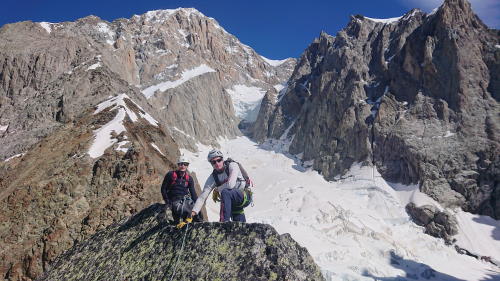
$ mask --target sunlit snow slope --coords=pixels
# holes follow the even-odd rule
[[[404,209],[407,200],[411,188],[399,188],[397,192],[374,171],[368,167],[353,166],[347,179],[336,182],[327,182],[317,172],[306,169],[290,156],[275,151],[269,144],[261,146],[244,137],[231,140],[224,140],[220,142],[223,152],[242,163],[251,176],[255,184],[255,206],[246,208],[247,221],[267,223],[275,227],[279,233],[290,233],[294,239],[307,248],[321,268],[327,280],[413,280],[491,280],[500,279],[500,270],[494,266],[467,256],[458,254],[452,246],[446,246],[442,240],[431,237],[423,233],[423,229],[411,222]],[[212,171],[206,157],[209,147],[199,146],[199,153],[183,152],[193,160],[189,170],[195,171],[202,184]],[[496,255],[495,259],[500,260],[499,241],[493,238],[489,228],[483,228],[475,237]],[[208,199],[207,208],[210,221],[218,221],[219,206]],[[465,216],[460,216],[470,224],[461,228],[474,228],[478,223]],[[490,229],[497,231],[498,226]]]

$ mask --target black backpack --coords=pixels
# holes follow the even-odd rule
[[[248,188],[252,183],[246,171],[240,163],[230,158],[229,158],[224,161],[224,171],[229,178],[229,165],[232,161],[238,164],[239,168],[244,179],[246,183],[244,188]],[[221,182],[218,177],[218,172],[214,169],[212,173],[212,177],[214,178],[217,188],[226,182]]]
[[[253,192],[250,187],[251,185],[253,188],[253,184],[249,177],[247,172],[246,171],[240,163],[230,158],[228,158],[228,159],[224,161],[224,171],[229,178],[229,165],[232,161],[238,164],[240,170],[243,177],[245,181],[245,186],[243,190],[243,194],[244,198],[243,202],[241,205],[236,207],[241,209],[245,208],[251,204],[252,204],[253,207]],[[218,172],[214,169],[212,173],[212,177],[214,178],[217,188],[218,187],[224,184],[226,182],[221,182],[218,177]]]

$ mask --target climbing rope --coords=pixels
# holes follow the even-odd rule
[[[175,264],[174,267],[173,273],[170,279],[170,281],[174,280],[174,279],[176,272],[176,271],[181,254],[182,255],[184,247],[185,241],[187,234],[189,226],[189,224],[187,224],[185,230],[184,236],[182,242],[180,252],[177,256],[177,259]]]
[[[185,225],[186,226],[184,235],[182,241],[180,252],[177,256],[177,259],[175,263],[173,273],[171,277],[170,281],[172,281],[175,276],[176,272],[176,271],[181,254],[182,255],[184,247],[185,242],[185,238],[186,238],[189,226],[189,224],[191,221],[189,218],[184,221],[180,223],[175,227],[180,228],[181,228]],[[181,212],[184,211],[184,206],[186,198],[184,198],[182,202],[181,211]]]

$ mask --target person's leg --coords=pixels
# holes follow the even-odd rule
[[[235,221],[242,222],[246,222],[246,218],[244,212],[243,214],[243,209],[241,213],[233,213],[232,216],[232,220]]]
[[[189,217],[191,216],[191,212],[194,206],[194,201],[189,198],[185,198],[182,207],[182,220],[184,220]]]
[[[230,221],[231,216],[232,198],[232,194],[231,190],[227,189],[224,189],[221,193],[221,222],[226,222]]]
[[[172,202],[171,209],[171,211],[173,219],[174,224],[178,224],[180,220],[180,217],[177,210],[175,202]]]
[[[221,199],[220,208],[220,217],[219,222],[224,222],[224,203]]]
[[[244,195],[242,191],[240,190],[232,190],[232,219],[233,221],[246,222],[246,218],[245,217],[243,208],[241,206],[243,203],[244,199]]]

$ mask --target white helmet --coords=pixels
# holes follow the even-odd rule
[[[182,155],[180,155],[180,157],[178,159],[177,163],[188,163],[190,162],[186,156]]]
[[[223,158],[223,154],[220,150],[216,149],[213,149],[208,153],[207,160],[210,161],[214,158],[219,157]]]

